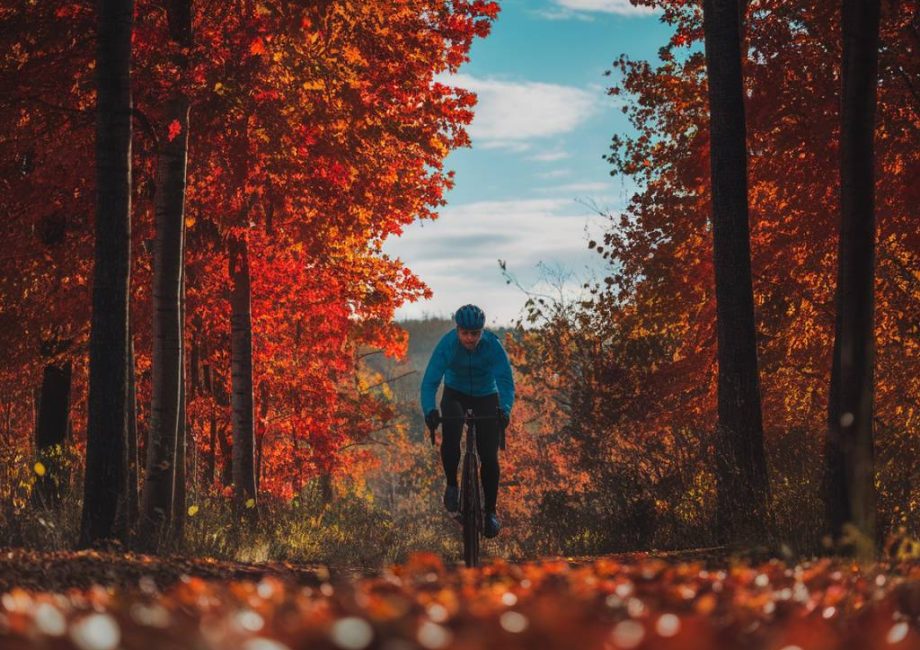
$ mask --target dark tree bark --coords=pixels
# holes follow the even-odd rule
[[[859,534],[858,554],[874,556],[877,539],[875,505],[873,408],[874,396],[874,356],[875,172],[874,141],[878,70],[880,0],[842,0],[843,42],[840,175],[841,183],[841,221],[839,238],[835,333],[825,455],[826,468],[825,497],[831,531],[835,538],[841,537],[846,523],[852,523]]]
[[[232,433],[233,437],[232,454],[232,469],[235,505],[238,511],[256,515],[255,501],[256,495],[254,457],[253,402],[252,332],[251,307],[251,288],[247,241],[241,237],[232,237],[229,243],[229,251],[231,290],[231,377]]]
[[[156,204],[156,234],[154,254],[154,350],[152,366],[153,388],[145,483],[142,504],[142,537],[149,545],[157,546],[164,540],[174,519],[175,494],[179,448],[180,410],[183,375],[181,309],[180,305],[185,233],[184,218],[189,120],[189,100],[181,89],[176,89],[168,103],[160,141]],[[184,49],[191,47],[190,0],[171,0],[166,4],[170,38],[179,48],[176,63],[180,70],[186,69],[188,63]]]
[[[267,382],[263,380],[259,386],[259,419],[261,423],[256,438],[256,468],[255,477],[256,491],[258,492],[262,479],[263,465],[264,425],[267,417],[269,406],[269,387]]]
[[[719,374],[718,385],[718,418],[716,442],[717,472],[717,533],[721,542],[762,542],[766,531],[768,491],[758,374],[750,255],[745,114],[741,62],[741,27],[738,0],[704,0],[705,46],[709,88],[710,113],[713,245],[716,288]]]
[[[126,425],[129,289],[130,284],[131,130],[132,103],[130,83],[133,0],[98,0],[96,79],[97,91],[95,256],[90,347],[87,439],[83,510],[79,544],[83,546],[118,536],[115,527],[116,512],[124,483],[124,468]]]
[[[225,424],[219,427],[218,434],[219,445],[221,450],[221,486],[226,487],[233,487],[233,465],[232,458],[233,454],[232,433]]]
[[[214,486],[216,474],[215,476],[218,438],[217,440],[217,420],[216,413],[212,411],[209,421],[209,453],[207,458],[206,473],[206,479],[208,488]]]
[[[116,527],[123,539],[132,541],[136,539],[139,514],[139,500],[138,481],[139,463],[137,429],[136,375],[133,335],[132,329],[129,322],[128,365],[128,373],[127,377],[128,385],[126,439],[124,451],[124,484],[116,513]]]
[[[228,431],[228,427],[223,416],[230,409],[230,398],[226,390],[223,378],[218,375],[211,366],[206,366],[205,376],[215,403],[220,407],[218,412],[212,412],[212,421],[214,425],[221,457],[220,474],[220,487],[232,487],[233,483],[232,462],[232,442],[231,438],[232,432]]]
[[[64,443],[67,435],[69,419],[71,386],[71,364],[69,361],[61,365],[49,364],[44,367],[40,397],[38,401],[38,413],[35,444],[37,459],[43,466],[45,470],[43,475],[39,476],[34,487],[33,498],[37,505],[47,508],[57,508],[60,504],[62,487],[64,483],[62,457]]]

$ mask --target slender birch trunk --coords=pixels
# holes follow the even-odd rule
[[[174,541],[180,542],[184,539],[184,535],[187,511],[187,468],[188,434],[186,404],[186,388],[185,355],[183,350],[180,372],[181,373],[177,430],[175,484],[172,525]],[[185,341],[185,274],[183,269],[180,283],[181,287],[180,300],[180,340]]]
[[[176,487],[182,387],[183,379],[183,353],[181,295],[185,239],[185,200],[190,103],[182,88],[177,88],[168,102],[160,143],[156,204],[156,235],[154,257],[154,321],[153,390],[150,435],[148,442],[146,476],[142,505],[142,538],[151,546],[159,547],[166,538],[175,516]],[[170,0],[167,4],[167,16],[171,41],[180,51],[175,57],[178,69],[185,70],[189,67],[185,50],[191,46],[190,0]]]

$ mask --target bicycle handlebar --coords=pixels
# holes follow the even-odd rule
[[[462,416],[442,416],[439,418],[441,423],[445,421],[455,421],[460,420],[464,422],[489,421],[501,420],[498,415],[486,416],[470,416],[464,415]],[[504,451],[505,449],[505,427],[502,427],[499,433],[499,448]],[[430,434],[431,444],[435,446],[435,435],[436,427],[429,429]]]

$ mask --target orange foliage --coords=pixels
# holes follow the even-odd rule
[[[482,1],[408,0],[404,2],[324,2],[305,5],[228,2],[193,10],[193,46],[187,71],[176,66],[161,5],[137,2],[132,79],[135,107],[132,318],[137,352],[139,418],[143,432],[150,395],[150,268],[157,133],[164,133],[165,99],[178,87],[191,98],[186,223],[186,348],[190,432],[205,457],[220,464],[219,435],[229,420],[229,307],[227,303],[227,238],[241,236],[248,241],[252,275],[255,409],[263,489],[287,497],[309,476],[343,470],[351,460],[341,449],[363,439],[390,414],[383,399],[354,399],[355,354],[361,346],[375,346],[394,356],[403,352],[406,338],[391,322],[396,307],[429,291],[403,264],[381,253],[382,242],[416,219],[434,218],[453,179],[442,163],[449,150],[470,143],[463,127],[472,119],[473,95],[433,82],[434,76],[464,62],[473,38],[487,34],[498,4]],[[44,364],[74,360],[75,432],[82,436],[89,307],[92,252],[93,41],[93,4],[79,1],[63,8],[22,1],[0,9],[6,55],[0,65],[0,85],[14,91],[2,108],[3,220],[0,232],[9,248],[0,261],[0,321],[5,343],[0,364],[8,441],[25,447],[30,429],[32,393]],[[53,358],[40,355],[41,341],[71,339],[73,344]]]
[[[620,80],[610,93],[629,97],[624,110],[637,131],[636,137],[614,136],[609,157],[615,174],[631,176],[640,186],[623,215],[612,215],[604,240],[590,244],[610,263],[608,278],[590,288],[589,300],[567,308],[534,306],[538,332],[528,335],[531,351],[525,380],[564,399],[577,398],[565,423],[581,423],[580,434],[610,448],[606,460],[623,466],[644,462],[643,483],[670,495],[666,510],[679,514],[687,498],[707,485],[707,463],[688,461],[718,452],[709,442],[716,411],[715,308],[708,201],[709,165],[705,66],[701,50],[701,16],[697,5],[679,0],[649,0],[641,4],[659,6],[676,31],[657,64],[620,58],[614,66]],[[785,531],[822,516],[818,497],[833,338],[838,200],[839,6],[810,0],[786,0],[780,3],[749,3],[745,24],[752,261],[765,430],[778,524]],[[903,524],[920,531],[920,488],[910,462],[920,451],[917,433],[920,404],[918,305],[920,301],[920,236],[916,190],[920,156],[920,108],[915,81],[920,76],[915,3],[883,2],[877,137],[878,257],[876,271],[876,419],[882,519],[888,530]],[[557,338],[571,329],[582,350],[573,356]],[[564,380],[559,391],[550,386],[553,372]],[[789,500],[796,489],[805,502]]]

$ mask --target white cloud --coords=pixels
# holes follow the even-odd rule
[[[466,74],[443,75],[438,81],[449,85],[462,87],[476,93],[479,100],[475,110],[475,117],[468,130],[475,146],[487,149],[508,149],[521,152],[530,149],[534,140],[571,132],[607,105],[602,93],[570,86],[528,81],[507,81],[487,78],[483,79]]]
[[[572,157],[570,153],[562,150],[556,150],[554,151],[546,151],[529,156],[529,159],[540,162],[552,162]]]
[[[627,16],[632,16],[651,15],[656,13],[655,9],[642,6],[634,6],[627,0],[554,0],[556,5],[560,6],[564,10],[568,10],[572,12],[596,12],[609,13]]]
[[[565,177],[571,175],[572,171],[569,169],[558,169],[549,171],[536,174],[539,178],[550,179],[556,179]]]
[[[545,9],[534,12],[541,17],[548,20],[569,20],[574,18],[580,20],[589,22],[595,20],[592,16],[583,13],[579,13],[566,9],[553,9],[547,10]]]
[[[596,238],[607,222],[570,198],[546,198],[525,200],[487,201],[446,207],[438,221],[412,224],[401,237],[387,240],[384,251],[402,259],[435,293],[431,300],[405,306],[398,312],[397,317],[421,317],[427,314],[448,316],[458,305],[473,302],[485,309],[489,323],[506,324],[519,316],[526,297],[517,287],[505,284],[496,260],[502,259],[525,287],[535,286],[540,280],[539,263],[570,269],[577,277],[572,283],[573,291],[581,285],[576,279],[601,268],[599,255],[588,250],[586,230]]]
[[[536,191],[543,193],[576,192],[603,192],[612,189],[611,183],[601,182],[580,182],[541,188]]]

